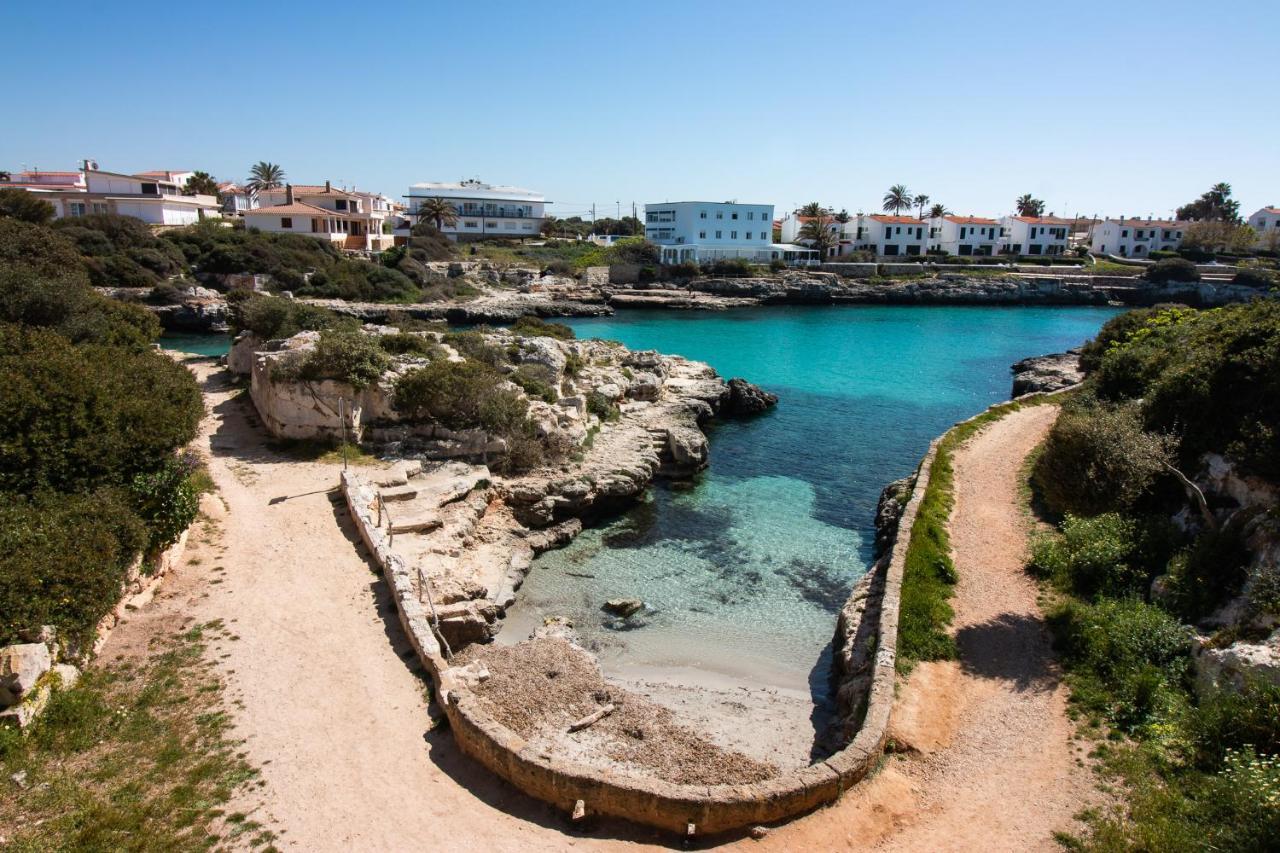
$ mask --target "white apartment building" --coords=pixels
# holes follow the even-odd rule
[[[870,251],[879,256],[916,256],[925,254],[929,246],[929,224],[917,217],[874,214],[858,216],[844,227],[851,232],[850,246],[855,249]]]
[[[1260,209],[1248,218],[1248,225],[1257,232],[1258,236],[1256,247],[1263,250],[1276,251],[1280,250],[1280,208],[1273,205]]]
[[[940,217],[934,217],[929,219],[929,250],[944,250],[948,255],[966,256],[991,256],[999,253],[1003,244],[1005,235],[1004,228],[998,220],[980,217],[947,215]]]
[[[1090,248],[1093,253],[1141,258],[1148,256],[1152,251],[1165,250],[1175,250],[1180,246],[1187,223],[1167,220],[1119,219],[1105,219],[1093,229]]]
[[[1001,251],[1007,254],[1037,256],[1064,255],[1068,248],[1072,221],[1051,216],[1031,217],[1033,216],[1004,216],[999,222],[1005,231]]]
[[[773,205],[720,202],[685,201],[645,205],[644,221],[646,240],[659,245],[662,263],[671,264],[689,261],[701,263],[718,260],[739,258],[756,263],[767,263],[775,259],[791,264],[810,264],[818,261],[816,252],[805,247],[788,243],[774,244],[772,239]]]
[[[336,188],[328,181],[323,185],[292,185],[261,191],[258,195],[259,207],[246,211],[244,215],[246,226],[274,233],[296,233],[328,241],[345,250],[372,252],[390,248],[394,240],[392,233],[384,233],[384,225],[393,214],[392,204],[385,196]]]
[[[154,226],[178,226],[192,224],[206,218],[220,218],[219,204],[216,197],[205,195],[182,195],[182,186],[191,173],[151,172],[134,175],[101,170],[89,160],[80,172],[20,172],[16,181],[0,182],[0,187],[20,188],[39,196],[54,206],[56,218],[81,216],[89,214],[110,213],[134,217]],[[170,175],[183,178],[180,182]]]
[[[406,197],[410,215],[414,214],[423,200],[430,198],[442,198],[451,203],[456,213],[456,222],[452,225],[445,223],[441,231],[453,240],[471,240],[497,237],[524,238],[539,236],[545,216],[546,201],[542,193],[513,186],[492,185],[475,180],[467,180],[456,183],[435,183],[429,182],[412,184]]]

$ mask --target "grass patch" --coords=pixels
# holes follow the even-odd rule
[[[296,460],[336,464],[342,463],[345,449],[347,462],[351,465],[367,465],[378,464],[382,460],[355,443],[327,441],[318,439],[281,439],[267,443],[271,450]]]
[[[1050,398],[1032,397],[995,406],[973,419],[954,426],[939,441],[928,483],[912,528],[905,560],[900,606],[897,663],[899,673],[908,673],[917,661],[952,659],[956,656],[955,641],[947,631],[954,614],[949,602],[957,578],[947,526],[954,503],[953,454],[962,444],[984,427],[1019,409],[1048,402]]]
[[[13,730],[0,730],[0,823],[8,849],[20,851],[71,850],[136,850],[195,851],[220,847],[230,831],[221,814],[232,794],[258,776],[230,737],[230,723],[219,702],[223,686],[212,663],[203,656],[209,636],[226,629],[211,622],[157,643],[144,662],[90,668],[74,688],[56,692],[45,712],[25,736]],[[258,848],[270,845],[272,834],[262,830],[253,838]],[[9,780],[18,773],[26,773],[22,788]]]

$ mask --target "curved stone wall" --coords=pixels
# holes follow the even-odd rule
[[[537,749],[484,712],[465,684],[452,676],[402,558],[392,551],[377,523],[374,489],[345,471],[341,476],[345,499],[362,538],[382,569],[395,599],[402,626],[435,685],[437,698],[463,751],[524,792],[565,810],[614,816],[684,834],[710,834],[788,819],[833,801],[868,774],[882,756],[894,697],[898,619],[903,570],[911,530],[928,483],[937,445],[936,439],[921,463],[884,574],[874,658],[861,726],[846,747],[824,761],[760,782],[738,785],[682,785],[622,775],[577,763]]]

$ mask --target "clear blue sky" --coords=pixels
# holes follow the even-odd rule
[[[541,189],[564,216],[597,204],[601,216],[648,201],[700,199],[774,203],[780,211],[810,200],[871,212],[888,186],[899,181],[960,213],[1005,214],[1018,194],[1032,191],[1059,214],[1165,215],[1221,179],[1232,183],[1246,213],[1280,199],[1280,6],[1274,2],[988,2],[760,3],[753,0],[619,3],[441,2],[48,2],[4,3],[5,47],[0,57],[5,102],[0,120],[0,168],[70,169],[85,156],[114,171],[194,168],[241,180],[259,158],[280,163],[294,182],[342,181],[400,196],[411,182],[471,177]]]

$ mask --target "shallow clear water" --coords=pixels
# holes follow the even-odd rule
[[[742,376],[780,395],[778,408],[753,420],[721,422],[711,429],[711,466],[689,486],[660,485],[636,508],[580,536],[571,546],[538,557],[499,640],[518,642],[545,616],[568,615],[607,670],[689,667],[739,681],[801,688],[824,681],[825,652],[834,628],[834,616],[872,554],[874,507],[883,485],[912,471],[931,440],[953,423],[1009,397],[1013,361],[1079,345],[1116,311],[1107,308],[779,307],[714,313],[628,311],[617,317],[571,320],[580,337],[602,337],[708,362],[724,376]],[[640,597],[648,606],[643,615],[621,624],[599,610],[610,597]]]
[[[166,332],[160,337],[159,344],[163,349],[207,356],[219,356],[226,355],[230,350],[231,338],[226,334],[213,334]]]

